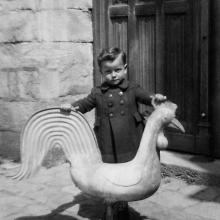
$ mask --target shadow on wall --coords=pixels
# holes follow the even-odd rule
[[[69,208],[78,204],[80,205],[79,207],[78,216],[80,216],[91,220],[100,219],[103,217],[104,213],[104,205],[103,200],[97,199],[95,200],[90,198],[81,192],[79,195],[75,196],[73,201],[65,204],[61,205],[49,213],[50,214],[39,216],[26,216],[17,218],[14,220],[77,220],[78,218],[65,214],[60,214]],[[142,216],[136,211],[133,208],[129,207],[129,213],[132,220],[139,220],[150,219],[146,216]]]

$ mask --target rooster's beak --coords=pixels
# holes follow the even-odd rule
[[[170,122],[171,123],[167,126],[169,127],[177,129],[183,132],[184,134],[185,132],[185,130],[182,124],[175,118]]]

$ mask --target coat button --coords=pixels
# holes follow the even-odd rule
[[[111,94],[109,94],[109,98],[112,98],[114,96]]]
[[[109,117],[113,117],[115,115],[113,113],[109,113]]]
[[[113,105],[112,101],[111,103],[110,101],[108,104],[109,107],[112,107]]]
[[[120,95],[118,96],[122,96],[123,94],[123,92],[121,90],[118,94]]]
[[[124,100],[120,100],[120,104],[123,105],[124,104]]]
[[[125,115],[125,112],[123,110],[119,113],[121,113],[121,115]]]

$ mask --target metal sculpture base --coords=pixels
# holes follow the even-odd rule
[[[129,214],[128,203],[126,202],[117,202],[115,203],[108,203],[105,208],[105,212],[102,220],[129,220]]]
[[[114,218],[114,211],[112,205],[113,204],[107,204],[105,215],[105,220],[113,220]]]

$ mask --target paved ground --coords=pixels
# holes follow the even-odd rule
[[[176,165],[183,167],[189,168],[193,170],[208,174],[217,175],[220,177],[220,171],[219,173],[220,167],[220,160],[218,159],[214,159],[203,156],[196,155],[190,154],[186,154],[169,151],[161,151],[161,162],[165,164]]]
[[[49,169],[43,168],[35,177],[25,180],[19,181],[8,178],[2,174],[4,166],[8,165],[4,163],[0,165],[0,220],[54,220],[97,219],[101,216],[103,207],[99,201],[95,201],[83,195],[73,184],[70,178],[68,170],[68,164],[64,164]],[[146,219],[153,220],[220,220],[220,186],[197,185],[189,184],[180,179],[167,177],[163,179],[160,189],[151,197],[145,200],[129,203],[130,211],[133,219],[138,220]]]

